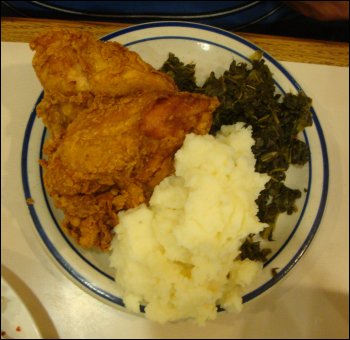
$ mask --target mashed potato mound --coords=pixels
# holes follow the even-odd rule
[[[165,178],[154,190],[149,206],[144,205],[119,213],[120,223],[117,227],[117,234],[112,243],[111,264],[116,270],[116,284],[121,290],[126,307],[138,313],[140,304],[145,305],[145,313],[148,318],[162,323],[185,319],[191,319],[200,324],[217,317],[217,304],[230,311],[239,311],[242,306],[242,291],[262,268],[261,264],[249,260],[239,261],[234,259],[239,255],[239,248],[249,234],[261,231],[267,225],[260,223],[256,215],[258,211],[255,201],[268,179],[267,175],[254,172],[255,159],[251,150],[254,141],[251,136],[251,128],[244,128],[241,122],[231,126],[223,126],[217,136],[188,134],[182,147],[175,155],[175,175]]]

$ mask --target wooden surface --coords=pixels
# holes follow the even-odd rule
[[[254,43],[269,53],[275,58],[281,61],[289,61],[307,63],[341,66],[349,66],[349,43],[344,43],[284,37],[248,33],[234,32]],[[104,22],[72,21],[40,19],[16,18],[2,18],[1,23],[1,40],[15,42],[29,42],[33,37],[47,29],[52,28],[60,28],[65,27],[92,32],[98,38],[114,31],[130,26],[127,24]]]

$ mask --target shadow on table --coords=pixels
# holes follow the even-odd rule
[[[45,309],[39,300],[28,286],[15,274],[9,269],[3,265],[1,265],[1,273],[4,278],[16,292],[20,297],[27,308],[30,312],[41,334],[43,339],[58,339],[59,337],[58,333],[50,317]]]
[[[292,298],[288,296],[291,289],[270,291],[244,305],[241,313],[222,313],[216,320],[207,322],[205,326],[201,327],[187,322],[180,322],[171,324],[161,325],[152,322],[148,323],[148,334],[155,339],[228,339],[237,338],[252,339],[256,338],[265,339],[320,339],[349,338],[349,296],[344,293],[319,289],[299,287],[293,289]]]

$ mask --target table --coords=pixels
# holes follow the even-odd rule
[[[121,24],[74,22],[22,19],[2,19],[2,112],[1,116],[2,160],[1,242],[2,274],[13,286],[30,309],[44,338],[88,338],[97,339],[120,338],[271,338],[349,338],[349,200],[348,196],[349,178],[349,71],[348,64],[348,45],[344,44],[286,38],[241,34],[265,49],[282,62],[314,100],[314,106],[324,129],[330,161],[330,178],[329,197],[321,225],[309,249],[300,262],[287,277],[272,289],[246,305],[242,313],[235,315],[225,315],[203,327],[182,323],[161,326],[118,310],[101,302],[70,281],[49,257],[33,229],[27,207],[24,201],[20,173],[20,152],[22,145],[22,138],[34,96],[40,93],[41,87],[34,74],[31,64],[32,53],[26,43],[33,35],[48,27],[62,26],[88,30],[100,36],[125,26]],[[303,53],[291,53],[297,46],[303,46]],[[337,58],[331,51],[337,50]]]
[[[295,38],[238,32],[234,32],[258,45],[279,60],[284,61],[288,61],[340,66],[349,66],[349,44],[345,43]],[[32,37],[46,29],[52,28],[63,27],[87,31],[91,32],[98,38],[112,32],[130,26],[127,24],[103,22],[72,21],[41,19],[2,18],[1,27],[1,40],[15,42],[29,42]]]

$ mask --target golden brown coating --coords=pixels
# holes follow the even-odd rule
[[[144,62],[136,53],[129,50],[116,42],[104,42],[96,40],[91,33],[65,29],[57,29],[43,33],[31,41],[30,46],[35,52],[32,64],[45,92],[44,98],[37,108],[37,112],[52,134],[47,150],[55,147],[67,127],[75,117],[77,112],[90,106],[92,100],[97,96],[119,97],[138,94],[144,92],[171,92],[178,91],[172,78],[165,74],[156,70],[150,65]]]
[[[96,99],[90,108],[79,113],[75,119],[68,127],[66,133],[57,149],[45,163],[44,181],[49,194],[54,198],[55,204],[65,212],[65,226],[70,234],[74,235],[80,244],[89,247],[107,247],[111,239],[111,232],[98,233],[102,228],[100,223],[110,231],[117,222],[117,212],[122,209],[132,208],[147,200],[154,186],[173,171],[172,161],[175,153],[181,146],[186,134],[192,132],[199,134],[207,134],[212,122],[212,112],[218,105],[218,100],[203,95],[177,92],[173,94],[146,94],[132,97]],[[93,238],[90,229],[96,233]],[[83,230],[88,230],[89,238]]]
[[[30,43],[30,47],[36,52],[33,59],[33,66],[45,91],[59,101],[63,101],[68,97],[80,95],[79,101],[83,100],[85,95],[115,96],[120,97],[141,92],[176,91],[176,87],[172,79],[163,73],[156,71],[153,67],[142,60],[137,53],[133,52],[116,42],[103,42],[95,39],[91,33],[62,29],[47,32],[37,37]]]
[[[44,96],[40,103],[37,105],[36,110],[37,114],[43,121],[43,122],[50,132],[51,136],[50,140],[45,143],[45,153],[50,153],[50,149],[55,148],[64,134],[69,124],[75,119],[77,112],[78,112],[90,106],[95,98],[93,96],[89,96],[89,98],[86,98],[84,102],[78,102],[77,99],[70,101],[70,98],[67,97],[66,101],[58,101],[53,97],[49,95],[45,92]]]
[[[173,156],[181,146],[186,134],[190,132],[204,134],[209,131],[212,120],[212,113],[219,104],[217,100],[203,95],[178,92],[173,80],[146,63],[135,53],[115,42],[97,42],[91,34],[68,30],[53,30],[34,39],[29,46],[35,51],[33,65],[46,94],[37,107],[37,112],[50,132],[51,138],[45,143],[44,150],[47,159],[41,161],[44,170],[44,183],[57,208],[62,209],[65,214],[62,226],[81,245],[88,248],[108,249],[113,236],[113,228],[118,222],[118,211],[134,207],[148,200],[155,185],[173,171]]]

